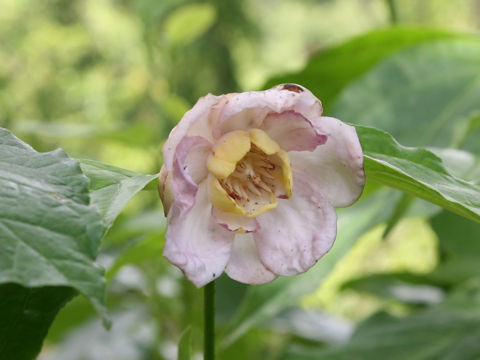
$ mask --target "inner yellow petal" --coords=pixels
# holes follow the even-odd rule
[[[208,170],[218,178],[223,179],[229,176],[233,172],[238,161],[246,155],[250,149],[251,145],[250,140],[250,136],[248,132],[239,130],[231,132],[223,136],[216,144],[213,150],[213,154],[210,155],[207,164]]]
[[[250,129],[250,136],[251,142],[255,145],[267,155],[271,155],[276,153],[280,150],[280,146],[273,140],[263,130],[257,129]]]
[[[245,216],[246,215],[243,208],[239,205],[236,202],[233,198],[231,198],[224,188],[221,185],[218,179],[213,176],[210,181],[210,199],[213,205],[219,210],[232,214]]]

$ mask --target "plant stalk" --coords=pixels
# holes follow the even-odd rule
[[[205,286],[204,291],[204,360],[215,360],[215,280]]]

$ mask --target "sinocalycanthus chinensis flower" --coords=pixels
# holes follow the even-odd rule
[[[332,246],[336,236],[336,214],[333,208],[348,206],[358,199],[363,189],[365,181],[362,150],[354,128],[334,118],[322,116],[322,103],[308,90],[296,84],[284,84],[265,91],[255,91],[214,96],[210,94],[200,99],[171,132],[163,148],[164,162],[160,175],[159,189],[168,221],[164,256],[183,271],[187,278],[200,287],[220,276],[225,271],[232,278],[244,283],[255,284],[270,282],[278,276],[290,276],[304,272],[314,265]]]

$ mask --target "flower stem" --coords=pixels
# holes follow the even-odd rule
[[[214,280],[206,285],[204,289],[204,360],[215,360],[215,280]]]

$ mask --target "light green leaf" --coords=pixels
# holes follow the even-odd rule
[[[395,52],[416,44],[453,36],[452,34],[436,30],[397,27],[387,29],[377,30],[353,39],[347,42],[322,51],[310,60],[306,67],[298,73],[282,75],[269,80],[265,87],[268,88],[280,83],[297,83],[306,87],[322,100],[325,109],[330,113],[333,102],[343,88],[370,69],[384,58]],[[350,119],[354,123],[356,119]]]
[[[205,2],[204,4],[191,4],[182,6],[169,15],[165,23],[165,30],[170,40],[175,44],[185,44],[190,42],[201,35],[212,26],[216,19],[216,10],[214,6]]]
[[[1,287],[5,292],[0,295],[0,299],[7,301],[15,298],[20,299],[27,292],[32,292],[32,302],[40,295],[44,298],[49,295],[56,299],[51,308],[44,310],[49,314],[39,311],[34,315],[39,319],[43,318],[42,328],[48,328],[56,312],[77,291],[85,295],[105,317],[104,297],[105,283],[102,269],[94,263],[101,236],[101,224],[99,215],[95,208],[89,205],[88,178],[82,173],[78,162],[68,157],[66,153],[60,149],[46,153],[39,153],[4,129],[0,129],[0,221],[0,284],[16,284],[20,286]],[[41,343],[44,332],[40,331],[40,324],[28,320],[29,314],[23,314],[23,310],[2,307],[2,311],[19,311],[19,316],[25,319],[23,332],[31,331],[32,337],[23,338],[25,348],[35,347]],[[18,358],[13,355],[15,343],[0,339],[2,358]],[[12,323],[7,326],[14,331],[13,327],[22,325]],[[8,336],[11,331],[3,329],[3,335]],[[58,287],[65,287],[71,291],[60,291]],[[38,325],[38,330],[29,328]],[[38,288],[37,292],[27,288]]]
[[[179,344],[178,347],[178,360],[191,360],[191,327],[187,327],[183,332],[180,338]]]
[[[480,41],[478,37],[458,37],[424,43],[391,55],[364,76],[346,88],[336,102],[331,114],[347,122],[380,128],[390,133],[403,144],[411,146],[428,146],[449,147],[458,141],[457,129],[469,121],[471,115],[477,113],[480,109]]]
[[[91,200],[93,205],[96,206],[102,218],[103,230],[104,235],[109,230],[116,218],[129,201],[140,191],[151,182],[159,176],[157,175],[145,175],[133,171],[120,168],[96,161],[90,160],[81,160],[81,166],[83,171],[90,179]]]
[[[357,132],[361,142],[364,153],[364,163],[367,178],[383,184],[398,189],[436,204],[448,210],[475,221],[480,222],[480,187],[455,177],[447,172],[442,163],[441,159],[429,151],[421,148],[411,148],[402,146],[389,134],[377,129],[357,126]]]

